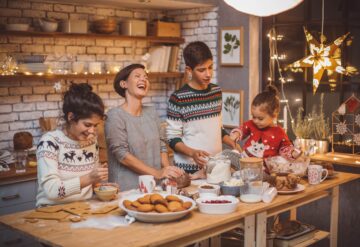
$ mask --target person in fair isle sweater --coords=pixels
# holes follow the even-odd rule
[[[237,142],[238,141],[246,139],[245,143],[243,146],[243,151],[241,155],[245,157],[252,157],[265,158],[280,155],[289,160],[296,160],[301,154],[300,150],[295,149],[284,130],[280,126],[276,125],[276,121],[280,108],[280,103],[276,87],[269,85],[265,91],[258,94],[253,101],[251,107],[252,120],[247,121],[240,127],[232,130],[230,134],[231,139]]]
[[[204,42],[196,41],[188,44],[185,48],[183,52],[186,68],[186,72],[190,78],[189,82],[170,96],[168,104],[167,117],[167,136],[170,146],[174,151],[174,161],[175,165],[183,169],[190,174],[191,179],[203,177],[203,168],[206,164],[208,156],[217,154],[222,151],[222,142],[227,143],[230,147],[235,148],[235,142],[231,140],[229,136],[222,127],[221,108],[222,110],[222,93],[221,88],[217,85],[210,83],[213,71],[213,57],[209,48]]]
[[[65,124],[64,128],[45,133],[40,140],[37,146],[37,157],[38,169],[37,173],[39,186],[38,189],[36,206],[41,207],[49,205],[59,204],[82,200],[91,199],[93,192],[93,185],[101,181],[106,181],[108,178],[108,173],[107,164],[99,165],[99,158],[96,134],[96,127],[105,118],[104,109],[104,105],[100,97],[92,92],[92,87],[84,82],[80,84],[72,84],[64,96],[63,111],[65,120]]]

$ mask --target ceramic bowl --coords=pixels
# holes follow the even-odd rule
[[[102,185],[95,188],[94,189],[95,193],[100,200],[103,201],[108,201],[112,200],[116,198],[116,195],[118,191],[118,188],[114,186],[110,185]]]
[[[204,184],[199,185],[198,190],[199,194],[208,193],[216,195],[219,195],[220,191],[220,186],[218,185],[204,183]]]
[[[210,214],[226,214],[231,213],[236,211],[239,203],[239,200],[233,196],[211,196],[207,197],[201,197],[196,200],[196,202],[201,213]]]
[[[230,195],[235,197],[239,197],[240,195],[240,185],[227,185],[223,183],[225,182],[221,182],[220,185],[220,190],[222,195]]]

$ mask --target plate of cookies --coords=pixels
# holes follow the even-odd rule
[[[178,195],[158,193],[151,193],[147,194],[136,194],[128,195],[122,198],[119,202],[119,207],[125,211],[131,216],[142,222],[157,223],[163,222],[167,222],[179,219],[183,217],[189,213],[194,209],[196,205],[195,201],[190,198],[184,196]]]

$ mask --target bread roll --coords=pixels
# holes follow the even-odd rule
[[[32,148],[33,144],[33,137],[31,133],[27,132],[18,132],[14,134],[13,138],[14,150],[23,150]]]

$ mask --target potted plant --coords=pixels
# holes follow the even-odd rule
[[[306,115],[303,119],[302,114],[304,110],[301,106],[298,110],[296,118],[292,124],[292,128],[295,135],[296,135],[295,146],[299,147],[304,153],[309,148],[311,141],[311,125],[309,120],[307,116]]]

